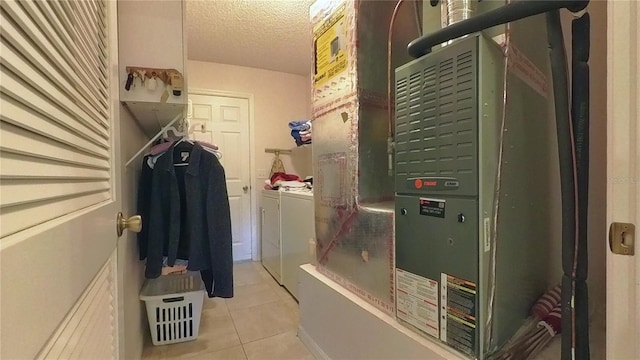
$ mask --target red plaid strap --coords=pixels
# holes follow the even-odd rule
[[[538,326],[544,326],[549,332],[553,337],[561,332],[561,308],[559,304],[541,321],[539,322]]]
[[[543,319],[560,303],[561,297],[561,290],[560,286],[556,286],[543,295],[534,305],[532,308],[532,314],[538,319]]]

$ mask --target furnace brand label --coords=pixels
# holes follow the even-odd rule
[[[441,200],[424,198],[420,198],[420,215],[442,218],[446,217],[445,216],[445,212],[446,204],[445,200]]]
[[[348,57],[347,52],[347,31],[346,4],[343,4],[325,21],[314,29],[315,70],[314,80],[316,88],[324,84],[337,75],[346,70]]]
[[[439,338],[439,325],[438,320],[439,316],[438,303],[438,285],[437,281],[422,277],[418,275],[396,268],[397,296],[397,316],[401,319],[421,330],[427,334]]]
[[[442,301],[440,307],[442,318],[440,329],[440,339],[455,348],[470,355],[474,355],[477,322],[476,319],[476,296],[477,292],[475,283],[443,273],[441,275],[441,283]]]

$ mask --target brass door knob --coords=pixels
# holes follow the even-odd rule
[[[142,230],[142,217],[139,215],[135,215],[125,219],[122,212],[118,212],[116,224],[117,226],[117,233],[118,237],[122,236],[125,229],[137,233]]]

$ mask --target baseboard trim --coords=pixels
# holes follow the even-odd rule
[[[314,357],[318,360],[331,360],[329,357],[311,337],[307,333],[301,325],[298,329],[298,336],[302,343],[307,347]]]

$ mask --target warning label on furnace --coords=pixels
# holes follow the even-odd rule
[[[316,88],[322,85],[332,78],[344,71],[347,67],[347,34],[346,3],[338,8],[329,18],[314,29],[315,73],[314,80]]]
[[[476,316],[477,292],[475,283],[443,273],[441,275],[441,285],[442,297],[441,310],[443,317],[440,328],[440,338],[451,346],[461,351],[470,355],[475,355],[476,331],[477,323]]]
[[[445,216],[446,203],[445,200],[441,200],[424,198],[420,198],[420,215],[430,216],[433,217],[444,218]]]
[[[439,335],[438,287],[438,282],[397,268],[396,271],[397,316],[401,319],[421,330],[427,334],[437,338]]]

